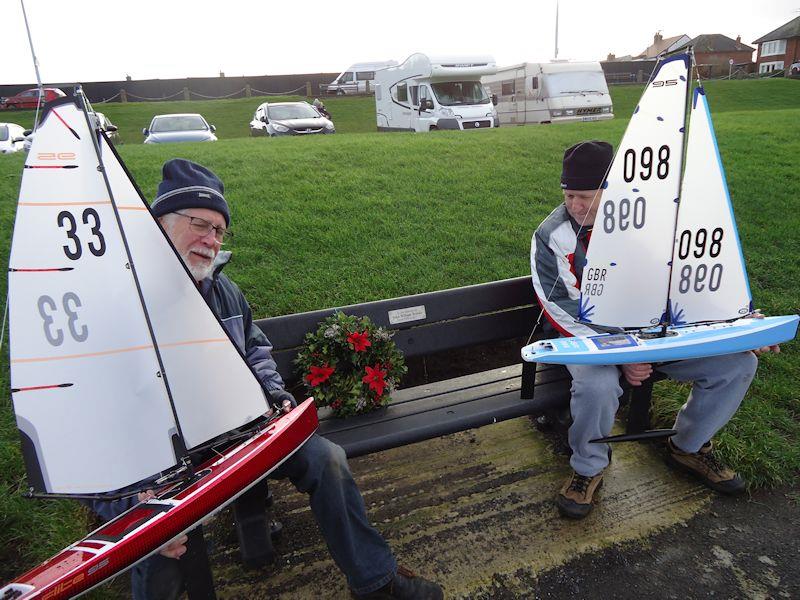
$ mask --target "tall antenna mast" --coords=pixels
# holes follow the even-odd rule
[[[556,2],[556,8],[555,31],[555,41],[554,56],[554,60],[557,60],[558,56],[558,32],[559,28],[558,24],[559,12],[559,4],[558,0]]]
[[[39,93],[39,97],[38,97],[34,122],[34,131],[38,125],[38,120],[39,110],[43,96],[43,88],[40,75],[38,60],[35,53],[28,21],[24,3],[24,0],[20,0],[22,10],[25,24],[33,61]]]

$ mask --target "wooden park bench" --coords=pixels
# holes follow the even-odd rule
[[[357,316],[368,316],[375,324],[393,331],[395,344],[404,354],[409,371],[403,381],[412,383],[392,394],[391,404],[372,413],[343,419],[335,418],[321,408],[319,434],[340,445],[351,458],[527,415],[569,414],[570,378],[565,367],[521,362],[520,353],[540,313],[529,276],[505,280],[341,307],[261,319],[256,322],[273,344],[273,356],[288,388],[299,398],[306,397],[293,362],[308,332],[315,331],[321,321],[338,310]],[[243,496],[234,509],[243,558],[246,564],[270,563],[273,557],[264,504],[265,483],[257,492]],[[650,384],[625,392],[630,403],[628,432],[644,431],[649,425]]]

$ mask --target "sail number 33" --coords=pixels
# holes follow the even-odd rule
[[[62,211],[58,214],[57,221],[58,227],[66,229],[66,234],[70,244],[63,246],[64,252],[67,257],[72,260],[76,260],[80,259],[83,253],[82,244],[80,239],[77,234],[78,225],[74,215],[68,211]],[[95,256],[101,256],[105,253],[106,247],[105,240],[100,230],[100,218],[96,210],[92,208],[86,208],[82,214],[82,221],[84,225],[89,225],[91,232],[96,239],[89,242],[87,245],[91,253]]]

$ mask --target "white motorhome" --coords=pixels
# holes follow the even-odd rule
[[[390,61],[372,62],[366,62],[353,64],[344,71],[330,84],[321,86],[323,92],[328,94],[345,95],[349,95],[371,93],[374,88],[375,73],[384,68],[397,65],[397,61],[391,60]]]
[[[438,129],[475,129],[496,127],[497,123],[497,114],[493,105],[493,100],[481,81],[481,77],[495,73],[496,65],[494,58],[489,56],[430,57],[417,52],[399,66],[387,68],[376,73],[375,90],[377,125],[379,131],[410,131],[425,132]]]
[[[499,69],[495,74],[484,77],[483,81],[498,98],[497,110],[501,125],[535,123],[549,123],[604,120],[613,118],[612,102],[603,72],[599,62],[549,62],[545,63],[523,63]]]

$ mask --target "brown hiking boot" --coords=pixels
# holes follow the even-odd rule
[[[592,509],[594,493],[602,486],[603,472],[593,476],[583,476],[573,472],[572,476],[565,482],[558,495],[556,501],[560,514],[565,517],[575,519],[581,519],[587,516]]]
[[[732,470],[720,462],[713,452],[713,446],[711,442],[705,443],[697,453],[689,453],[681,450],[668,439],[667,444],[667,463],[672,466],[685,471],[689,473],[717,492],[729,495],[735,495],[743,493],[747,487],[741,477]]]

